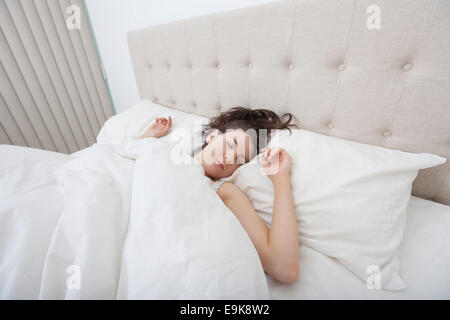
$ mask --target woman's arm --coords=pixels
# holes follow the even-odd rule
[[[298,276],[299,262],[299,242],[298,229],[291,186],[290,176],[281,176],[272,180],[274,187],[274,209],[271,226],[269,233],[269,243],[274,253],[274,259],[283,265],[288,266],[291,274],[289,278],[297,280]]]
[[[219,188],[218,194],[224,202],[227,207],[234,213],[248,234],[257,251],[264,269],[267,273],[277,280],[284,283],[290,284],[297,281],[299,272],[299,249],[297,225],[290,181],[290,173],[286,166],[290,166],[289,156],[285,150],[281,149],[272,151],[274,157],[278,153],[280,153],[280,167],[277,174],[269,176],[273,182],[274,188],[274,209],[271,228],[267,228],[265,222],[259,217],[245,193],[232,183],[226,182]]]

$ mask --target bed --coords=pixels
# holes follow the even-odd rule
[[[0,146],[0,299],[336,299],[450,299],[450,163],[422,170],[414,181],[407,211],[406,229],[398,254],[401,265],[400,274],[408,285],[401,291],[371,290],[340,262],[300,243],[300,278],[294,285],[282,285],[263,272],[254,249],[237,221],[211,190],[200,184],[186,194],[179,192],[172,198],[165,196],[173,185],[163,173],[183,174],[195,180],[195,168],[179,171],[165,162],[163,155],[170,137],[130,146],[128,138],[143,130],[155,116],[174,115],[174,124],[191,132],[195,125],[234,106],[261,107],[294,114],[296,124],[304,130],[366,144],[410,152],[428,152],[449,159],[450,97],[450,4],[446,1],[326,1],[289,0],[189,19],[129,32],[129,47],[141,100],[135,106],[108,121],[92,147],[70,155],[11,146]],[[194,199],[192,207],[166,209],[163,199]],[[195,202],[196,194],[202,194],[209,213],[207,220]],[[381,13],[381,29],[368,28],[368,20]],[[153,203],[163,213],[148,216]],[[145,175],[165,182],[159,185]],[[191,214],[197,210],[201,216]]]

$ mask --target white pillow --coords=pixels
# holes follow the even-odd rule
[[[403,289],[406,285],[399,276],[399,266],[395,254],[403,238],[406,220],[406,211],[411,195],[412,184],[418,174],[418,170],[444,164],[447,159],[428,153],[414,154],[355,142],[295,129],[290,136],[288,130],[276,133],[268,146],[279,145],[289,152],[292,158],[291,179],[297,219],[300,242],[328,256],[335,258],[366,282],[369,277],[377,281],[381,280],[381,288],[394,291]],[[269,178],[261,173],[259,155],[249,163],[241,167],[228,179],[244,191],[261,217],[270,226],[273,209],[273,187]]]
[[[99,144],[112,146],[118,149],[123,149],[126,143],[129,150],[130,139],[136,138],[142,135],[148,126],[152,125],[157,117],[165,117],[172,116],[173,122],[172,129],[169,134],[159,139],[164,142],[173,144],[183,142],[186,147],[191,149],[198,148],[201,143],[201,136],[200,134],[201,124],[207,123],[209,119],[204,117],[165,107],[154,103],[148,100],[141,100],[133,106],[121,113],[114,116],[107,120],[97,137],[97,143]],[[117,150],[121,153],[124,150]]]

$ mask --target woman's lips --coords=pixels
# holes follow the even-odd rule
[[[224,169],[224,165],[218,161],[216,159],[216,163],[223,171]]]

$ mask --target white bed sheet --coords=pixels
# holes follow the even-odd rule
[[[408,211],[407,226],[404,239],[398,253],[401,268],[400,273],[408,286],[405,290],[398,292],[392,292],[381,290],[369,290],[366,285],[341,264],[333,259],[323,255],[303,245],[300,246],[300,277],[298,283],[291,285],[284,285],[267,276],[270,294],[272,299],[450,299],[450,206],[444,205],[412,196]],[[4,173],[22,163],[26,163],[48,159],[47,164],[52,160],[56,166],[76,157],[83,157],[83,153],[90,153],[92,147],[71,156],[24,148],[2,146],[3,155],[8,154],[12,157],[2,157],[0,173]],[[60,191],[57,186],[44,180],[41,184],[50,184],[49,188],[39,188],[34,199],[28,200],[35,205],[39,203],[55,214],[47,214],[47,220],[37,217],[30,220],[40,224],[44,229],[46,221],[51,225],[55,225],[62,207]],[[39,293],[40,274],[43,269],[36,269],[33,274],[16,274],[14,279],[3,279],[3,281],[10,281],[23,284],[22,288],[27,288],[23,294],[33,296]],[[27,265],[35,259],[43,259],[45,248],[51,239],[41,239],[38,235],[28,234],[27,239],[17,239],[17,245],[28,243],[36,235],[36,241],[42,241],[42,252],[35,250],[31,251],[21,247],[16,248],[29,254],[21,257],[20,265]],[[36,171],[26,173],[39,177],[41,173]],[[45,202],[49,195],[53,197],[53,202]],[[12,192],[15,186],[9,186],[7,191]],[[36,280],[35,284],[32,279]]]
[[[367,285],[334,259],[328,257],[304,245],[300,245],[300,274],[298,283],[288,286],[279,283],[267,276],[270,292],[272,299],[418,299],[450,299],[450,207],[439,203],[412,196],[408,209],[407,225],[404,238],[397,254],[400,261],[400,274],[407,284],[406,289],[396,292],[392,292],[384,290],[369,290]]]

